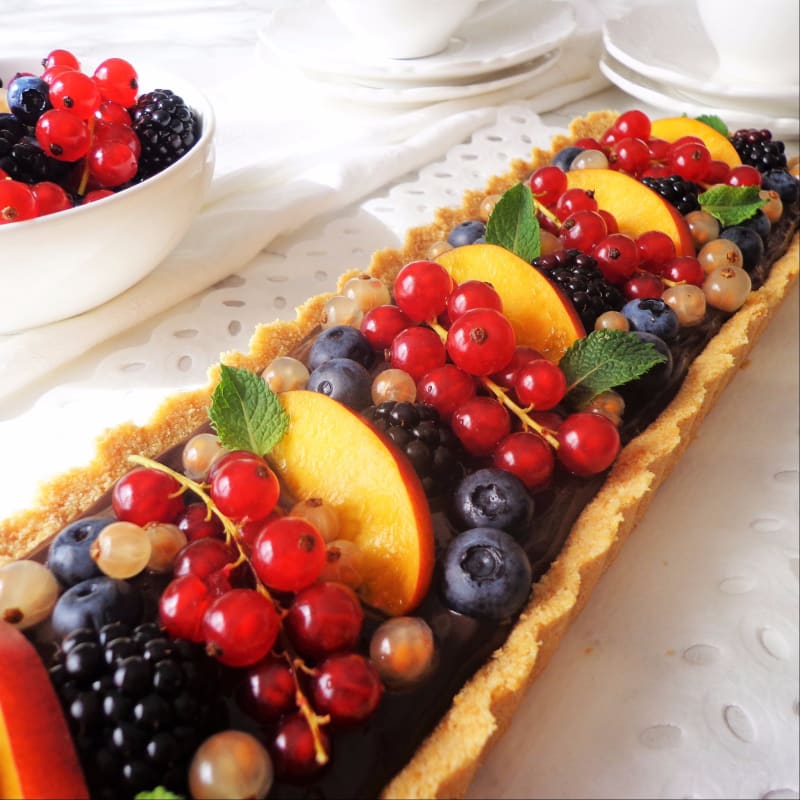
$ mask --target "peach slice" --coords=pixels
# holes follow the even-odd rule
[[[89,796],[67,724],[48,674],[33,646],[17,628],[0,620],[0,798],[41,798],[83,800]]]
[[[728,166],[733,167],[742,163],[736,150],[730,142],[727,137],[702,121],[687,117],[677,117],[673,118],[664,118],[653,121],[651,127],[651,137],[659,138],[671,143],[684,136],[696,136],[704,142],[713,159],[725,162]]]
[[[572,343],[587,334],[573,305],[543,274],[509,250],[493,244],[480,243],[455,248],[439,256],[437,260],[451,275],[458,284],[472,279],[490,283],[500,295],[503,303],[503,312],[514,329],[518,346],[528,346],[538,350],[550,360],[557,362]]]
[[[321,499],[337,511],[341,538],[352,540],[360,548],[363,582],[357,590],[364,601],[392,615],[405,614],[417,606],[427,591],[433,571],[434,547],[432,520],[423,488],[411,465],[388,440],[355,412],[324,394],[303,390],[281,393],[280,399],[290,418],[288,431],[267,457],[294,500]]]
[[[614,215],[621,232],[635,238],[648,231],[655,230],[663,231],[673,239],[678,256],[694,256],[695,249],[688,227],[680,213],[670,204],[654,191],[629,175],[608,169],[587,169],[567,171],[568,187],[592,191],[600,207]]]

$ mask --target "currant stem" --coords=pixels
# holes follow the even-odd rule
[[[84,161],[84,166],[82,171],[80,183],[76,191],[77,195],[82,196],[85,194],[89,177],[89,161],[87,157]],[[94,117],[91,117],[88,121],[88,125],[90,148],[94,132],[95,122]]]
[[[534,195],[533,200],[535,210],[540,213],[552,222],[559,228],[561,227],[561,220],[556,216],[557,215],[539,201],[538,201]]]
[[[553,432],[531,418],[529,414],[530,409],[524,409],[514,402],[503,388],[486,376],[480,376],[479,379],[483,386],[493,394],[495,398],[521,421],[525,430],[533,429],[540,435],[556,450],[559,446],[557,438]],[[435,320],[427,323],[440,337],[444,343],[447,338],[447,331]]]

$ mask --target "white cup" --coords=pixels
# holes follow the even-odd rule
[[[359,45],[377,55],[394,59],[409,59],[426,57],[442,51],[447,47],[454,32],[482,6],[477,15],[482,18],[509,4],[512,0],[327,0],[329,6],[341,22],[358,41]]]
[[[697,0],[698,13],[703,27],[718,56],[719,67],[715,80],[726,85],[767,86],[797,86],[800,72],[800,55],[798,48],[800,33],[800,8],[796,0]]]

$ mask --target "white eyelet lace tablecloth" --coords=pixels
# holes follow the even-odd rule
[[[750,362],[726,392],[577,622],[552,662],[527,695],[506,734],[477,775],[470,797],[648,797],[781,798],[798,797],[798,582],[797,289],[766,331]],[[148,324],[98,348],[97,353],[70,368],[71,380],[50,390],[14,424],[14,436],[57,471],[88,456],[87,419],[96,430],[127,417],[143,423],[166,392],[203,383],[206,369],[221,350],[246,348],[251,329],[260,321],[293,316],[293,307],[311,294],[331,289],[342,270],[366,265],[373,249],[397,244],[407,227],[426,221],[437,206],[458,204],[462,187],[477,186],[536,143],[546,143],[553,132],[520,106],[503,109],[499,122],[400,184],[337,216],[275,241],[246,268]],[[3,485],[8,486],[18,464],[5,458]]]

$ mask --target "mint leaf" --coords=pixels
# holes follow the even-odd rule
[[[264,380],[248,370],[222,365],[219,383],[213,393],[209,417],[222,444],[229,449],[244,449],[263,456],[281,439],[288,427],[288,416],[277,397]]]
[[[699,195],[698,200],[702,210],[706,211],[718,219],[723,227],[737,225],[753,216],[767,201],[759,197],[759,186],[735,186],[717,185]]]
[[[707,125],[726,137],[729,135],[729,129],[725,122],[717,115],[704,115],[706,114],[696,117],[697,120]]]
[[[574,342],[561,358],[559,366],[566,376],[568,387],[567,400],[575,406],[581,407],[599,393],[634,380],[665,359],[652,344],[643,342],[633,333],[615,330],[597,330]]]
[[[149,791],[140,791],[135,796],[135,800],[184,800],[184,796],[176,794],[162,786],[159,786],[154,789]]]
[[[504,247],[528,262],[539,256],[541,251],[539,223],[534,210],[533,198],[529,188],[520,182],[504,193],[498,201],[488,220],[485,235],[486,242]]]

